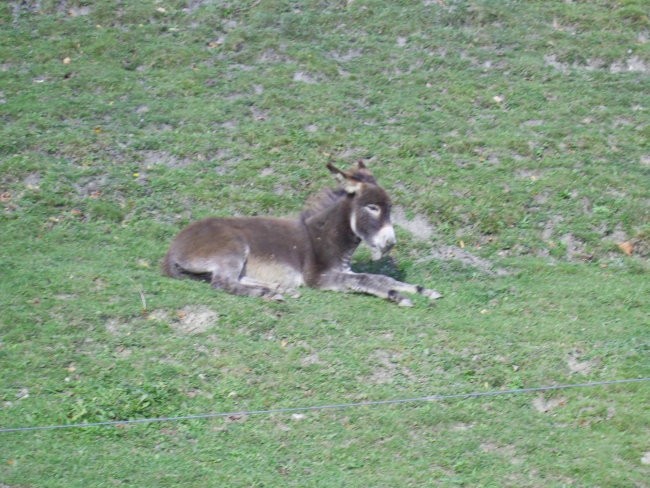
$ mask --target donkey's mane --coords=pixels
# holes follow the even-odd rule
[[[305,220],[331,207],[347,195],[344,189],[340,188],[332,189],[334,188],[326,188],[308,198],[300,215],[301,220]]]

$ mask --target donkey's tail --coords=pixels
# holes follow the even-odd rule
[[[170,251],[168,252],[162,262],[161,267],[162,273],[167,276],[172,278],[181,279],[189,278],[197,280],[210,282],[212,278],[212,273],[208,272],[204,273],[193,273],[186,270],[179,265],[172,256]]]
[[[169,251],[165,256],[161,265],[162,273],[167,276],[174,278],[182,278],[183,274],[173,259]]]

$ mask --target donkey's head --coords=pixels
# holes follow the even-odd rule
[[[377,260],[390,251],[396,242],[395,233],[390,218],[392,202],[385,190],[378,185],[374,177],[363,162],[359,161],[356,166],[347,171],[343,171],[330,164],[326,166],[333,173],[351,199],[350,227],[353,233],[370,247],[373,259]]]

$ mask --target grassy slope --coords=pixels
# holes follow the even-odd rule
[[[0,217],[0,425],[33,425],[343,402],[650,375],[648,317],[649,158],[648,19],[642,1],[552,2],[286,2],[269,0],[238,6],[215,2],[102,2],[84,9],[84,2],[11,2],[0,5],[0,192],[4,210]],[[644,486],[650,471],[640,460],[649,449],[648,385],[633,385],[547,394],[317,413],[296,419],[289,415],[104,429],[1,435],[0,482],[8,486],[306,486],[563,486]],[[410,219],[432,223],[435,233],[427,241],[400,229],[396,274],[437,287],[447,297],[433,308],[421,301],[407,311],[372,298],[306,291],[299,300],[277,304],[216,294],[202,283],[176,282],[160,277],[156,266],[170,238],[188,221],[208,214],[292,214],[313,190],[329,184],[323,165],[332,156],[338,160],[370,158],[374,171]],[[438,245],[461,246],[511,272],[499,278],[457,261],[433,259]],[[625,257],[616,245],[624,240],[635,244],[634,256]]]

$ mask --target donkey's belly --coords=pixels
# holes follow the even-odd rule
[[[271,259],[265,259],[249,256],[241,277],[241,281],[281,288],[296,288],[304,284],[304,280],[301,272],[289,264],[278,262]]]

